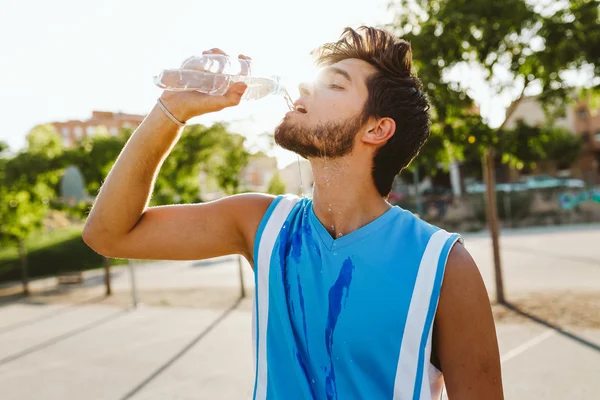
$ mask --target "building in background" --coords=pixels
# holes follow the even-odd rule
[[[573,107],[575,116],[574,121],[574,133],[581,136],[583,143],[582,153],[577,164],[578,173],[585,182],[595,184],[600,184],[600,110],[590,108],[587,102],[579,101]]]
[[[259,152],[251,156],[247,166],[242,170],[240,178],[241,184],[244,191],[259,192],[263,193],[267,192],[271,180],[277,171],[277,162],[276,158],[268,156],[265,153]]]
[[[248,164],[240,173],[240,192],[257,192],[266,193],[272,178],[277,172],[277,162],[276,158],[268,156],[265,153],[259,152],[250,156]],[[219,187],[216,180],[204,171],[199,174],[199,180],[200,196],[203,201],[210,201],[218,199],[227,195]]]
[[[506,129],[514,129],[517,125],[521,121],[530,126],[540,126],[546,123],[547,117],[541,104],[535,95],[530,97],[525,97],[518,102],[513,102],[505,112],[511,116],[507,119],[505,126]],[[566,107],[564,116],[556,119],[554,124],[555,126],[564,128],[574,133],[574,109],[571,107]]]
[[[301,159],[298,161],[290,164],[279,171],[282,180],[286,186],[286,192],[290,194],[301,195],[312,197],[313,188],[314,184],[314,180],[311,166],[309,161],[305,159]]]
[[[76,120],[72,120],[64,122],[50,122],[57,130],[63,139],[66,148],[72,147],[80,140],[85,137],[92,135],[98,130],[106,130],[107,134],[115,135],[123,128],[135,129],[143,120],[146,116],[132,114],[118,113],[99,111],[93,111],[90,119],[82,121]]]
[[[273,178],[277,172],[286,187],[285,192],[290,194],[301,195],[303,188],[305,196],[311,196],[314,182],[312,171],[309,161],[303,159],[299,162],[292,163],[282,169],[278,170],[276,158],[268,156],[261,152],[251,155],[249,163],[241,172],[241,177],[240,191],[245,192],[255,192],[266,193]],[[201,172],[199,177],[200,195],[203,201],[211,201],[225,196],[225,194],[218,186],[217,182],[205,172]]]
[[[590,109],[588,102],[583,99],[579,99],[571,105],[567,106],[563,117],[555,119],[554,125],[566,129],[575,135],[580,136],[582,140],[582,151],[578,161],[571,168],[572,177],[583,179],[587,184],[600,184],[600,109]],[[513,129],[521,121],[530,126],[539,126],[545,124],[547,118],[541,104],[536,97],[526,97],[518,103],[513,103],[507,112],[510,112],[511,108],[517,107],[506,122],[506,129]]]

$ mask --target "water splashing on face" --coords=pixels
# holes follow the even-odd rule
[[[301,197],[304,197],[304,193],[303,184],[302,174],[299,155],[297,155],[297,162],[299,175],[300,181],[300,189]]]
[[[287,90],[284,90],[283,96],[290,111],[293,110],[294,110],[294,103],[290,95]]]

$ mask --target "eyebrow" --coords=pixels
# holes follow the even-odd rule
[[[337,74],[341,75],[351,83],[353,82],[349,73],[343,69],[336,67],[328,67],[325,71],[329,74]]]

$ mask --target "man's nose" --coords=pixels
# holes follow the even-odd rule
[[[299,90],[300,96],[310,96],[311,92],[311,86],[310,84],[306,82],[303,82],[299,84]]]

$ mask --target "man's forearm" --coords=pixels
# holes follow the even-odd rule
[[[122,235],[127,234],[139,221],[150,199],[155,178],[163,161],[177,141],[180,133],[180,128],[169,119],[157,105],[151,112],[133,134],[119,156],[102,187],[98,195],[87,221],[85,229],[87,233],[100,234],[105,238],[117,239]]]

